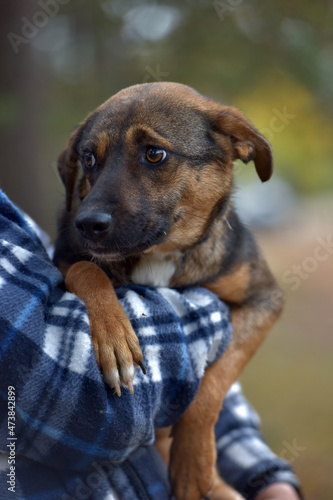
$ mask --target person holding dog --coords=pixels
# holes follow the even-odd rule
[[[194,398],[205,368],[224,352],[231,338],[228,308],[209,291],[194,286],[184,292],[146,287],[119,287],[118,297],[133,323],[144,351],[147,372],[145,376],[138,369],[134,381],[134,395],[125,389],[120,398],[104,384],[95,359],[89,332],[89,323],[85,306],[77,297],[65,291],[62,277],[48,256],[45,236],[30,218],[17,209],[4,193],[0,192],[0,313],[1,320],[0,367],[0,474],[1,498],[48,499],[138,499],[163,500],[171,497],[166,468],[154,446],[154,428],[173,425]],[[247,499],[266,500],[295,500],[300,498],[300,484],[288,463],[269,450],[260,433],[258,416],[242,395],[240,386],[236,384],[230,389],[216,427],[217,463],[221,476]],[[193,341],[201,344],[201,350],[193,349]],[[187,334],[190,324],[191,334]]]

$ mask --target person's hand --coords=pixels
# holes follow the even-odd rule
[[[284,483],[276,483],[269,486],[260,492],[255,498],[255,500],[300,500],[300,498],[296,491],[290,484]]]

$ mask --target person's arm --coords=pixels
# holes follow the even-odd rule
[[[0,356],[0,449],[5,450],[9,437],[17,437],[15,452],[47,465],[78,470],[95,460],[109,459],[112,464],[121,461],[141,445],[154,443],[154,426],[168,426],[176,422],[193,399],[206,366],[222,354],[231,338],[231,328],[228,308],[211,293],[199,288],[191,288],[181,292],[137,286],[118,288],[118,296],[138,336],[147,369],[147,376],[137,370],[134,382],[134,395],[123,389],[121,399],[104,384],[96,362],[89,332],[89,322],[85,306],[78,298],[64,290],[62,276],[49,259],[34,231],[7,198],[0,193],[0,317],[1,331]],[[15,394],[15,422],[10,435],[7,421],[8,401]]]
[[[180,293],[167,289],[156,290],[145,287],[120,288],[119,297],[139,336],[148,370],[146,377],[138,370],[135,380],[135,392],[133,396],[126,390],[120,399],[104,385],[94,357],[85,306],[74,296],[64,291],[60,274],[50,261],[33,227],[0,191],[0,449],[7,451],[8,437],[16,437],[15,451],[23,464],[25,456],[33,459],[26,467],[27,484],[39,491],[42,485],[29,482],[34,466],[38,477],[42,474],[48,489],[52,482],[58,488],[57,469],[44,468],[48,465],[75,470],[86,480],[86,466],[91,462],[96,469],[107,460],[108,468],[128,456],[133,469],[140,466],[140,477],[147,473],[144,464],[148,465],[147,486],[154,471],[153,464],[131,453],[135,448],[140,453],[140,445],[152,443],[154,439],[154,426],[166,426],[175,422],[193,399],[206,365],[214,361],[228,345],[231,335],[228,309],[214,295],[199,288],[189,289]],[[255,500],[277,500],[277,475],[272,486],[259,475],[250,476],[251,467],[244,471],[244,462],[237,460],[228,445],[240,434],[240,449],[256,456],[256,440],[252,439],[248,450],[247,432],[261,440],[258,430],[258,419],[236,387],[229,394],[217,428],[217,438],[221,471],[228,481],[240,488],[250,482],[252,494],[267,495]],[[15,426],[7,424],[9,393],[12,402],[13,387],[15,395]],[[289,466],[282,466],[279,471],[290,475],[281,479],[297,488],[298,483]],[[271,453],[268,448],[260,448],[259,458]],[[95,477],[94,467],[90,473]],[[162,492],[156,490],[160,499]]]
[[[258,415],[243,395],[240,383],[235,383],[229,391],[225,399],[222,412],[215,428],[218,459],[218,468],[222,477],[249,500],[299,500],[301,497],[299,480],[295,475],[289,463],[275,454],[266,444],[260,431],[260,420]]]

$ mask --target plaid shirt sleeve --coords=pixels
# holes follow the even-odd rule
[[[267,445],[260,431],[260,421],[259,416],[243,395],[240,383],[235,383],[230,389],[224,401],[224,405],[215,429],[217,453],[217,465],[221,476],[247,499],[251,500],[255,498],[258,493],[269,485],[280,482],[292,485],[301,497],[300,483],[288,462],[274,453]]]
[[[147,376],[137,370],[134,381],[134,396],[125,391],[120,399],[103,382],[96,363],[90,337],[88,317],[85,306],[78,298],[64,291],[62,277],[49,258],[34,225],[0,192],[0,448],[4,453],[0,458],[0,498],[13,498],[13,491],[18,499],[52,499],[89,498],[101,500],[146,498],[160,500],[171,498],[166,473],[153,447],[154,427],[170,426],[179,419],[195,396],[206,366],[215,361],[228,346],[232,334],[228,308],[207,290],[192,288],[177,291],[168,289],[133,286],[118,288],[118,297],[138,336],[147,368]]]

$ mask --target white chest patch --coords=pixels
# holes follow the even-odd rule
[[[164,254],[154,254],[152,255],[146,255],[141,257],[134,269],[131,276],[133,283],[150,286],[169,286],[172,277],[176,269],[176,265],[175,262]]]

